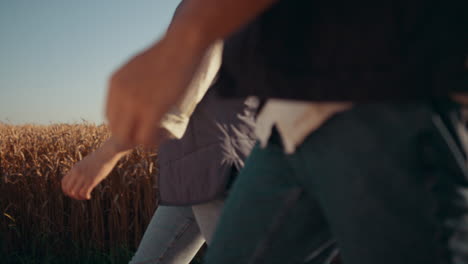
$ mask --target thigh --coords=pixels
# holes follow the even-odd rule
[[[224,199],[220,199],[209,202],[192,206],[192,210],[200,230],[208,245],[211,245],[212,236],[215,230],[224,205]]]
[[[431,108],[424,105],[403,106],[397,107],[391,106],[367,105],[337,116],[311,135],[298,150],[296,165],[304,170],[301,180],[308,190],[315,192],[329,221],[330,227],[340,246],[344,262],[348,264],[387,263],[415,264],[420,263],[445,263],[448,259],[448,234],[443,226],[443,220],[439,217],[450,212],[450,204],[446,203],[455,192],[447,186],[440,183],[454,178],[457,172],[449,166],[450,155],[433,125]]]
[[[176,264],[180,264],[189,263],[194,257],[203,244],[204,240],[195,221],[192,211],[190,207],[159,206],[152,218],[146,230],[135,255],[130,262],[132,264],[154,264],[158,263],[165,264],[171,263]]]
[[[330,253],[330,248],[334,246],[319,207],[295,182],[292,176],[292,171],[280,146],[269,146],[265,149],[255,148],[233,186],[228,198],[212,243],[206,257],[206,263],[225,263],[303,263],[308,256],[310,263],[325,263],[324,253]],[[323,262],[317,262],[320,258]]]

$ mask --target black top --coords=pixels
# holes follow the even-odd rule
[[[223,64],[220,73],[220,94],[229,97],[243,97],[249,95],[255,95],[266,98],[271,97],[323,101],[333,100],[370,101],[395,101],[428,99],[437,96],[446,96],[453,91],[468,91],[468,72],[467,68],[468,42],[468,0],[462,0],[318,0],[280,0],[277,4],[265,12],[255,20],[228,38],[225,43]]]

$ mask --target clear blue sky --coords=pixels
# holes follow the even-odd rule
[[[0,121],[16,124],[26,123],[77,122],[82,118],[92,122],[100,123],[104,120],[103,113],[107,79],[112,71],[138,50],[142,49],[161,36],[180,0],[46,0],[42,1],[28,0],[0,0]]]

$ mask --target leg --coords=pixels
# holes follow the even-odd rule
[[[130,262],[130,264],[180,264],[189,263],[194,257],[203,244],[204,240],[195,221],[191,208],[186,207],[159,206],[151,220],[146,230],[135,255]]]
[[[212,236],[216,228],[222,210],[224,206],[224,199],[221,199],[198,205],[192,206],[193,213],[200,230],[208,245],[211,245]]]
[[[466,200],[455,180],[460,178],[460,169],[455,165],[454,160],[433,123],[433,112],[431,106],[414,104],[405,106],[377,105],[359,106],[330,120],[321,128],[310,135],[295,155],[295,166],[306,172],[300,180],[302,186],[306,186],[307,190],[316,193],[332,231],[341,247],[343,260],[347,264],[366,264],[371,263],[390,264],[422,264],[457,263],[452,261],[455,256],[451,243],[455,234],[465,234],[456,230],[467,216]],[[459,240],[456,245],[462,245]]]
[[[211,246],[206,257],[206,263],[210,264],[251,263],[303,263],[306,258],[311,263],[319,263],[323,264],[331,262],[330,255],[335,253],[331,248],[336,247],[332,239],[320,209],[312,194],[307,193],[290,177],[293,173],[279,144],[270,145],[265,149],[255,148],[235,182],[228,198]],[[309,232],[303,231],[309,228]]]

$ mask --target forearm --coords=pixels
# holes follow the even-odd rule
[[[237,30],[252,20],[278,0],[189,0],[185,0],[178,10],[167,32],[168,36],[181,34],[185,36],[190,36],[190,40],[199,43],[203,46],[207,47],[218,39],[223,39]]]
[[[182,99],[184,94],[189,88],[190,82],[193,78],[204,56],[208,50],[216,41],[220,40],[233,33],[241,27],[248,23],[279,0],[184,0],[174,16],[170,25],[163,38],[148,50],[148,57],[153,57],[153,50],[155,55],[153,60],[161,60],[162,58],[160,51],[161,47],[171,47],[164,55],[169,57],[173,67],[179,69],[176,74],[181,85],[176,85],[172,84],[169,92],[163,84],[157,89],[164,89],[164,100],[154,101],[151,103],[159,105],[158,111],[160,115],[168,112],[171,107]],[[166,76],[169,79],[174,77]]]
[[[101,149],[105,156],[107,161],[117,161],[121,159],[123,157],[128,154],[133,150],[133,146],[125,146],[121,145],[116,141],[114,137],[111,136],[102,146]]]
[[[170,108],[179,102],[188,88],[209,47],[219,39],[223,39],[251,21],[278,0],[184,0],[183,6],[179,9],[163,38],[156,42],[147,49],[136,55],[116,71],[109,80],[109,90],[106,107],[106,115],[109,121],[110,128],[116,139],[125,144],[134,144],[157,145],[160,135],[160,121]]]
[[[163,117],[161,121],[161,127],[168,131],[172,138],[181,138],[183,135],[188,125],[191,116],[199,102],[203,99],[209,88],[213,83],[220,67],[221,63],[223,45],[221,40],[212,45],[205,54],[188,87],[183,96],[170,109]]]

